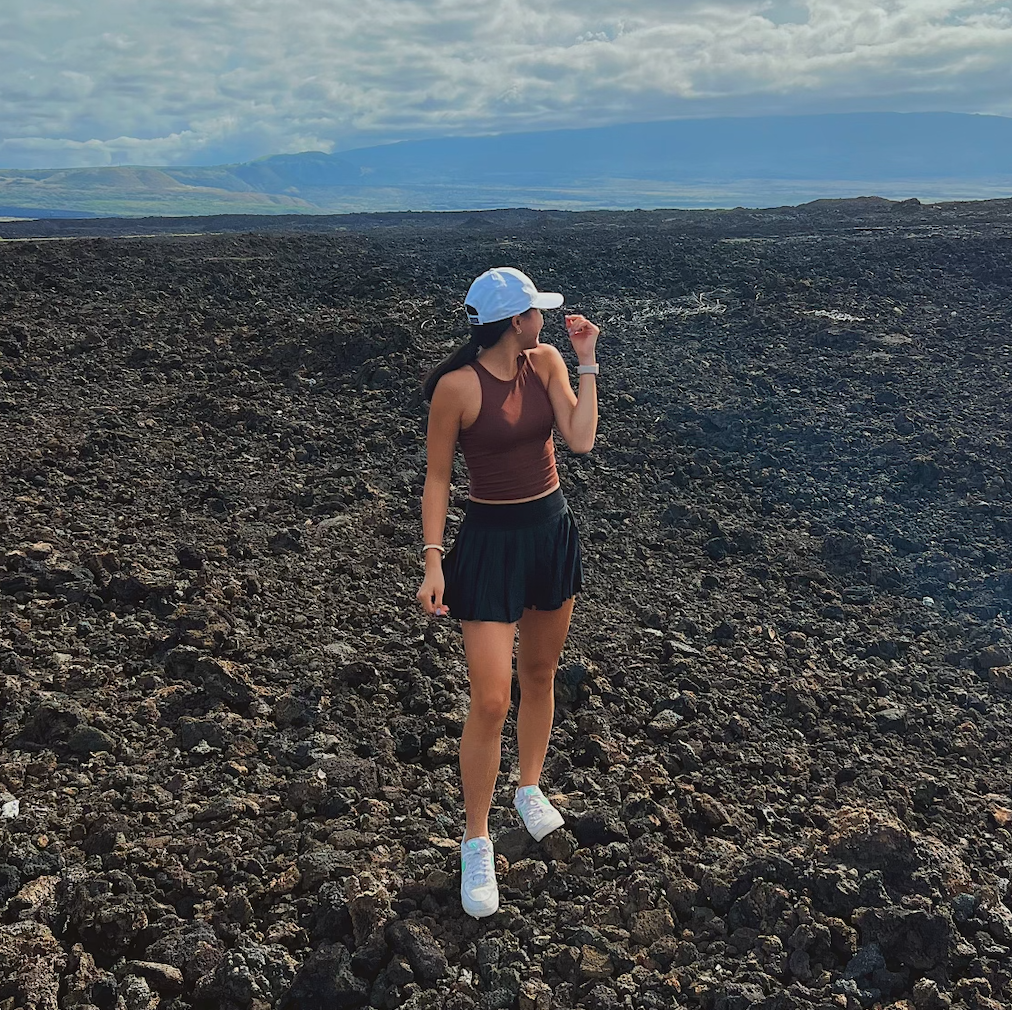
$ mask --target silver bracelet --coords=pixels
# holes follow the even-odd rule
[[[422,550],[423,557],[429,550],[438,550],[441,556],[445,556],[445,550],[440,544],[424,544]]]
[[[579,365],[577,371],[578,375],[591,374],[595,376],[599,374],[599,364],[596,363],[591,365]]]

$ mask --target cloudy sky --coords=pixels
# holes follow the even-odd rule
[[[129,164],[217,164],[304,150],[338,151],[401,139],[594,125],[668,118],[843,111],[957,111],[1012,115],[1012,0],[494,0],[66,0],[0,0],[0,168]]]

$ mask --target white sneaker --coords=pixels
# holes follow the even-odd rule
[[[495,874],[493,844],[487,837],[475,837],[461,842],[461,900],[464,911],[473,917],[480,918],[494,914],[499,908],[499,894]]]
[[[541,841],[546,835],[564,824],[564,820],[561,814],[544,795],[539,787],[535,785],[518,788],[513,802],[528,831],[536,841]]]

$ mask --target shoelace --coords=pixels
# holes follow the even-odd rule
[[[552,807],[550,802],[542,793],[529,794],[521,799],[521,803],[526,809],[528,816],[540,820]]]
[[[468,888],[488,886],[494,878],[494,868],[486,853],[480,850],[473,850],[467,859],[463,861],[463,868],[465,884]]]

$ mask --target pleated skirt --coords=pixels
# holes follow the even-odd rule
[[[581,590],[583,573],[579,535],[572,513],[560,488],[551,494],[531,502],[497,505],[468,502],[465,516],[453,545],[443,560],[445,587],[443,598],[452,618],[510,623],[519,620],[524,609],[555,610]]]

